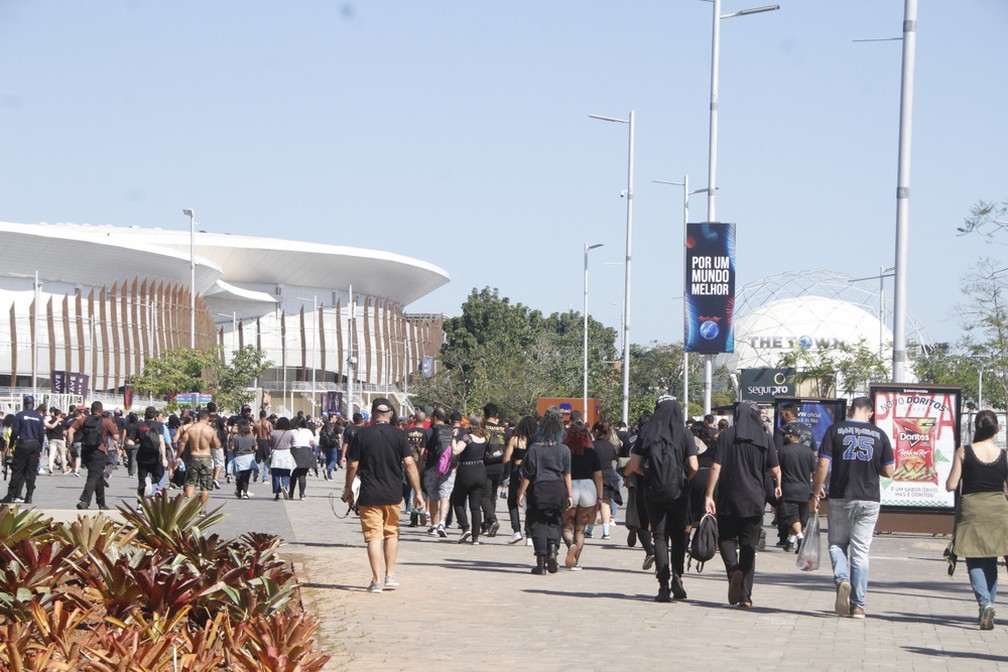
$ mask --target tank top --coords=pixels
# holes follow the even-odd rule
[[[1005,451],[1001,450],[994,462],[986,463],[979,460],[975,454],[971,445],[966,445],[964,451],[964,461],[962,471],[962,494],[967,494],[985,492],[1002,492],[1008,473],[1008,458]]]

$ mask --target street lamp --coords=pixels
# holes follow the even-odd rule
[[[195,304],[195,217],[193,209],[183,209],[183,214],[189,217],[190,221],[190,348],[195,350],[195,314],[196,316]]]
[[[674,185],[683,187],[683,244],[684,266],[686,246],[685,248],[686,231],[689,219],[689,197],[701,193],[706,193],[709,189],[703,188],[690,191],[689,186],[689,179],[688,175],[684,175],[683,181],[679,182],[667,180],[656,179],[652,181],[659,184]],[[689,413],[688,371],[689,359],[684,340],[683,367],[683,411],[688,417]],[[683,301],[684,321],[685,321],[686,302],[683,296],[684,302]]]
[[[602,243],[590,245],[585,241],[584,248],[583,317],[584,324],[583,333],[583,402],[582,411],[584,414],[585,423],[589,420],[587,411],[588,403],[588,299],[588,251],[604,246]]]
[[[630,349],[629,345],[630,329],[631,268],[632,250],[633,190],[634,150],[635,111],[631,109],[628,119],[623,119],[598,115],[589,114],[589,118],[628,125],[628,173],[627,188],[624,194],[627,200],[625,277],[623,319],[623,383],[622,422],[629,424],[629,383]]]
[[[879,358],[882,359],[883,353],[884,330],[885,320],[884,295],[884,278],[894,277],[895,267],[884,268],[880,267],[878,276],[868,276],[859,278],[855,278],[848,281],[850,283],[861,281],[879,279]]]
[[[711,75],[709,144],[707,216],[707,222],[716,221],[716,194],[718,189],[716,179],[717,153],[719,61],[720,41],[720,23],[722,19],[743,16],[778,10],[780,5],[764,6],[742,10],[725,15],[721,15],[721,0],[713,0]],[[708,353],[705,357],[704,377],[704,413],[709,415],[711,408],[713,358]]]
[[[317,313],[318,309],[317,304],[317,295],[313,295],[312,300],[313,304],[312,331],[312,404],[311,416],[315,416],[316,400],[316,374],[317,368],[316,364],[317,352],[317,340],[318,322]],[[296,297],[302,301],[309,301],[304,297]]]

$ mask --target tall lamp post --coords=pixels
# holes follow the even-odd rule
[[[720,44],[720,23],[722,19],[744,16],[778,10],[780,5],[764,6],[742,10],[724,15],[721,14],[721,0],[712,0],[713,8],[710,107],[709,147],[707,200],[707,222],[716,222],[716,201],[717,185],[716,178],[717,156],[718,115],[719,58]],[[704,377],[704,413],[709,415],[711,408],[712,377],[713,363],[712,356],[708,354],[705,358]]]
[[[884,268],[880,267],[878,275],[851,279],[847,282],[852,283],[862,281],[879,279],[879,358],[882,359],[883,353],[884,330],[885,320],[884,293],[884,279],[894,277],[895,267]]]
[[[630,319],[632,235],[633,209],[635,111],[631,110],[628,119],[623,119],[598,115],[589,114],[589,118],[628,125],[628,171],[627,188],[625,194],[627,200],[625,277],[623,319],[623,381],[622,422],[629,424],[629,378],[630,356]]]
[[[602,243],[590,245],[586,242],[584,244],[584,271],[583,294],[583,401],[582,410],[584,414],[584,421],[588,422],[588,321],[588,251],[604,246]]]
[[[195,285],[195,217],[193,209],[183,209],[183,214],[189,217],[190,221],[190,348],[195,350],[195,318],[196,314],[195,305],[195,298],[196,294]]]
[[[684,265],[685,263],[685,246],[686,232],[689,220],[689,196],[707,192],[708,188],[703,188],[690,191],[689,186],[689,174],[683,176],[683,182],[656,179],[652,182],[683,187],[683,245]],[[689,390],[688,386],[689,376],[688,368],[689,364],[688,352],[686,350],[684,340],[683,365],[683,394],[682,399],[683,411],[688,417],[689,413]],[[685,295],[685,287],[684,290],[683,305],[684,317],[684,321],[686,308]]]

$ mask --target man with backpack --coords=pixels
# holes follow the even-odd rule
[[[447,538],[446,521],[449,510],[449,500],[455,484],[455,474],[452,453],[452,445],[454,437],[454,428],[447,423],[448,417],[445,409],[438,407],[432,412],[429,438],[424,451],[422,479],[423,491],[427,499],[427,509],[430,515],[430,526],[427,533],[443,538]]]
[[[659,590],[655,600],[659,602],[669,602],[672,598],[685,600],[687,596],[682,581],[686,555],[689,493],[687,482],[698,470],[697,448],[686,428],[680,403],[674,397],[664,396],[658,400],[652,418],[642,426],[625,471],[642,474],[647,514],[652,529],[655,561]]]
[[[102,402],[96,401],[92,403],[89,415],[79,417],[67,430],[67,440],[72,446],[76,433],[81,432],[81,462],[88,471],[84,489],[76,508],[80,510],[88,510],[93,495],[100,510],[107,509],[105,495],[105,471],[108,459],[109,445],[118,445],[120,438],[117,425],[111,418],[104,417]]]
[[[156,421],[157,409],[152,406],[148,406],[145,411],[143,420],[138,422],[136,426],[134,442],[136,446],[135,457],[137,467],[138,487],[138,496],[144,497],[147,485],[146,480],[149,476],[152,486],[160,482],[168,463],[165,445],[163,423]]]
[[[336,414],[330,414],[326,418],[319,432],[319,446],[322,450],[324,454],[325,464],[324,476],[325,480],[332,480],[332,473],[334,469],[338,468],[341,434]]]
[[[774,478],[774,498],[781,498],[781,472],[776,451],[770,436],[765,430],[757,407],[749,402],[741,402],[736,406],[733,425],[721,432],[711,449],[712,461],[705,497],[707,512],[717,516],[720,539],[720,551],[729,579],[728,600],[730,604],[746,608],[753,606],[751,596],[757,547],[759,542],[766,501],[764,475],[768,473]],[[721,486],[715,503],[714,492],[720,480]]]
[[[506,427],[500,420],[498,406],[493,403],[489,403],[483,407],[487,445],[484,457],[484,463],[487,474],[487,483],[482,502],[483,521],[484,531],[487,537],[495,537],[500,526],[496,512],[496,505],[501,482],[504,474],[504,468],[503,457],[508,439]]]

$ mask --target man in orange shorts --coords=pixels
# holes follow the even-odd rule
[[[402,498],[402,472],[404,468],[414,494],[414,508],[420,508],[423,504],[417,468],[405,433],[389,423],[395,412],[389,400],[378,397],[372,402],[371,413],[372,425],[361,428],[354,436],[347,452],[348,462],[343,500],[351,504],[353,500],[352,485],[355,475],[360,477],[360,489],[358,499],[359,514],[372,574],[368,592],[379,593],[384,589],[393,590],[400,585],[394,573],[398,547],[399,515]],[[385,572],[384,584],[379,580],[383,559]]]

